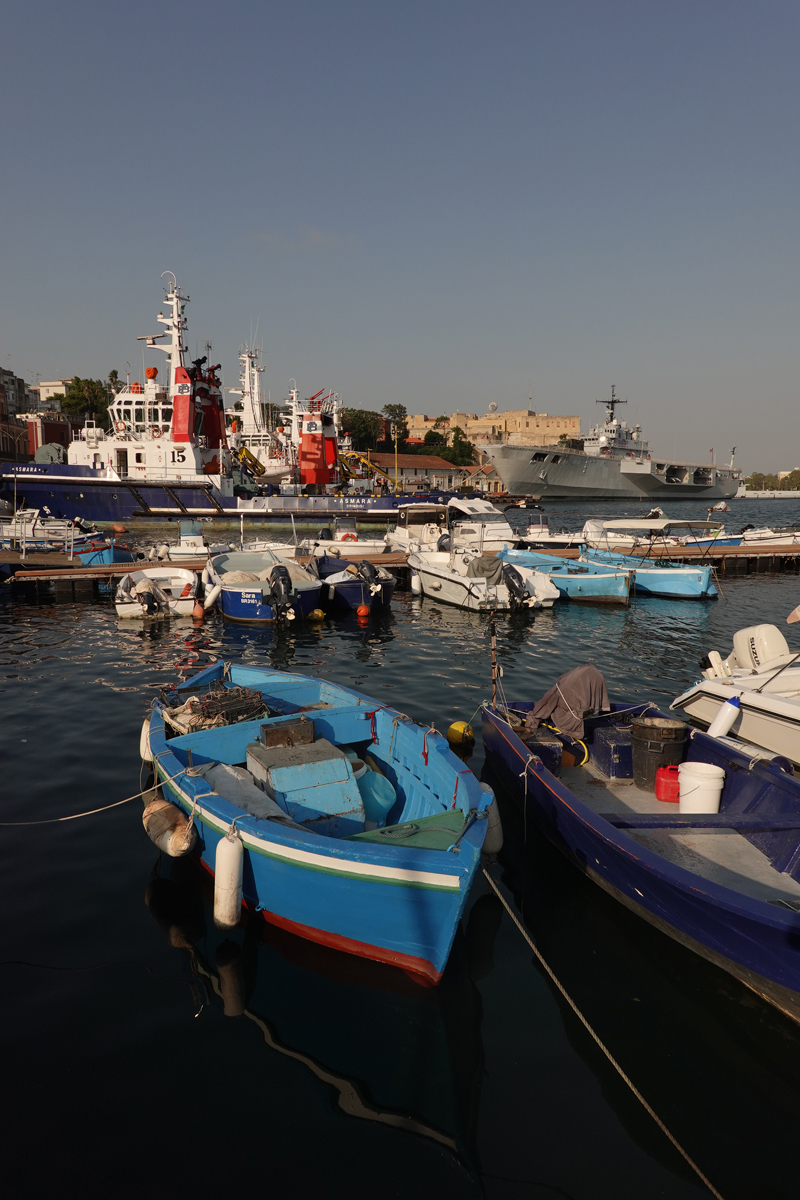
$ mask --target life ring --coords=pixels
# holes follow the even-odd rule
[[[122,420],[118,420],[113,424],[116,431],[120,433],[124,432],[126,428],[125,422]]]
[[[357,542],[358,539],[356,534],[351,533],[345,533],[340,540],[344,542],[344,541],[348,541]]]
[[[161,435],[161,430],[159,426],[154,426],[151,430],[151,436],[152,440],[158,439]]]

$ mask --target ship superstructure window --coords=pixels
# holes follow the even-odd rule
[[[135,420],[137,424],[144,423],[144,408],[135,408]]]
[[[172,418],[172,408],[164,408],[162,411],[162,416],[163,422],[167,423],[171,422]]]
[[[130,422],[132,418],[132,410],[129,408],[125,408],[123,411],[123,418],[126,422]]]
[[[142,452],[137,452],[135,455],[135,462],[141,464],[144,460],[144,456]]]

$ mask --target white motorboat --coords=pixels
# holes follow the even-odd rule
[[[390,548],[386,538],[364,538],[359,534],[355,517],[343,516],[334,518],[333,527],[321,528],[315,538],[305,538],[298,546],[297,553],[301,555],[313,555],[320,556],[331,553],[333,545],[343,553],[359,555],[365,553],[378,554],[387,552]]]
[[[115,598],[115,605],[118,616],[125,618],[192,616],[194,608],[199,599],[200,583],[199,576],[193,571],[164,563],[131,572],[120,581]]]
[[[235,547],[230,543],[210,545],[206,542],[201,521],[185,520],[179,524],[180,534],[178,543],[165,543],[151,549],[149,559],[168,559],[175,562],[206,558],[211,555],[224,553]]]
[[[751,526],[745,526],[741,533],[741,544],[747,546],[783,546],[800,544],[800,524],[783,527],[769,527],[755,528]]]
[[[102,537],[94,525],[77,518],[72,521],[53,517],[45,510],[23,508],[8,516],[0,516],[0,546],[23,546],[27,549],[68,548],[86,545],[88,541]]]
[[[515,610],[549,607],[559,598],[559,590],[545,573],[537,569],[513,566],[496,557],[479,555],[467,549],[436,552],[417,551],[409,556],[408,563],[414,573],[411,590],[419,590],[425,596],[474,611]]]
[[[720,521],[674,519],[661,517],[606,520],[597,518],[588,520],[583,527],[583,539],[590,548],[625,553],[629,553],[634,550],[655,549],[667,550],[676,548],[684,542],[692,545],[703,544],[704,535],[717,534],[720,529]]]
[[[774,625],[765,624],[742,629],[735,634],[733,651],[724,659],[713,649],[701,663],[703,678],[675,699],[670,708],[684,710],[700,725],[709,727],[725,701],[738,699],[739,713],[729,730],[733,736],[787,758],[800,766],[800,652],[792,652],[782,634]]]
[[[386,541],[391,549],[404,552],[447,550],[449,545],[439,542],[442,537],[449,536],[451,545],[457,549],[469,549],[482,552],[495,552],[513,547],[518,539],[508,522],[505,514],[486,501],[472,497],[462,499],[452,497],[447,504],[417,503],[398,506],[397,526],[386,534]]]
[[[573,548],[578,549],[583,548],[586,544],[584,535],[582,531],[573,532],[563,529],[556,531],[550,528],[549,515],[542,513],[538,518],[530,523],[524,533],[519,536],[518,548],[536,550],[540,549],[557,550]]]

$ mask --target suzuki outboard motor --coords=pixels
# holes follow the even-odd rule
[[[436,548],[438,552],[443,552],[448,553],[451,548],[451,538],[449,534],[444,534],[438,538]]]
[[[272,595],[271,604],[278,619],[294,619],[294,613],[292,609],[292,597],[293,589],[291,577],[287,568],[284,564],[276,564],[270,573],[269,581]]]
[[[371,597],[377,595],[381,590],[381,581],[374,563],[362,559],[359,563],[356,572],[357,576],[364,580],[369,585]]]
[[[510,565],[504,562],[502,572],[503,582],[507,588],[509,593],[509,600],[511,608],[517,608],[526,602],[529,597],[522,577],[517,569]]]

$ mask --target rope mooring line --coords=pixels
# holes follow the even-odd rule
[[[504,897],[488,870],[484,866],[483,874],[508,914],[532,950],[538,962],[599,1048],[648,1114],[714,1197],[718,1200],[724,1200],[721,1195],[677,1140],[624,1071],[589,1023],[546,961],[533,940]]]
[[[0,822],[0,827],[10,827],[33,826],[65,822],[110,810],[130,802],[145,795],[161,786],[157,779],[152,786],[124,799],[96,809],[80,813],[55,818],[30,821]],[[186,773],[187,767],[174,775],[165,777],[164,782],[169,782]]]

